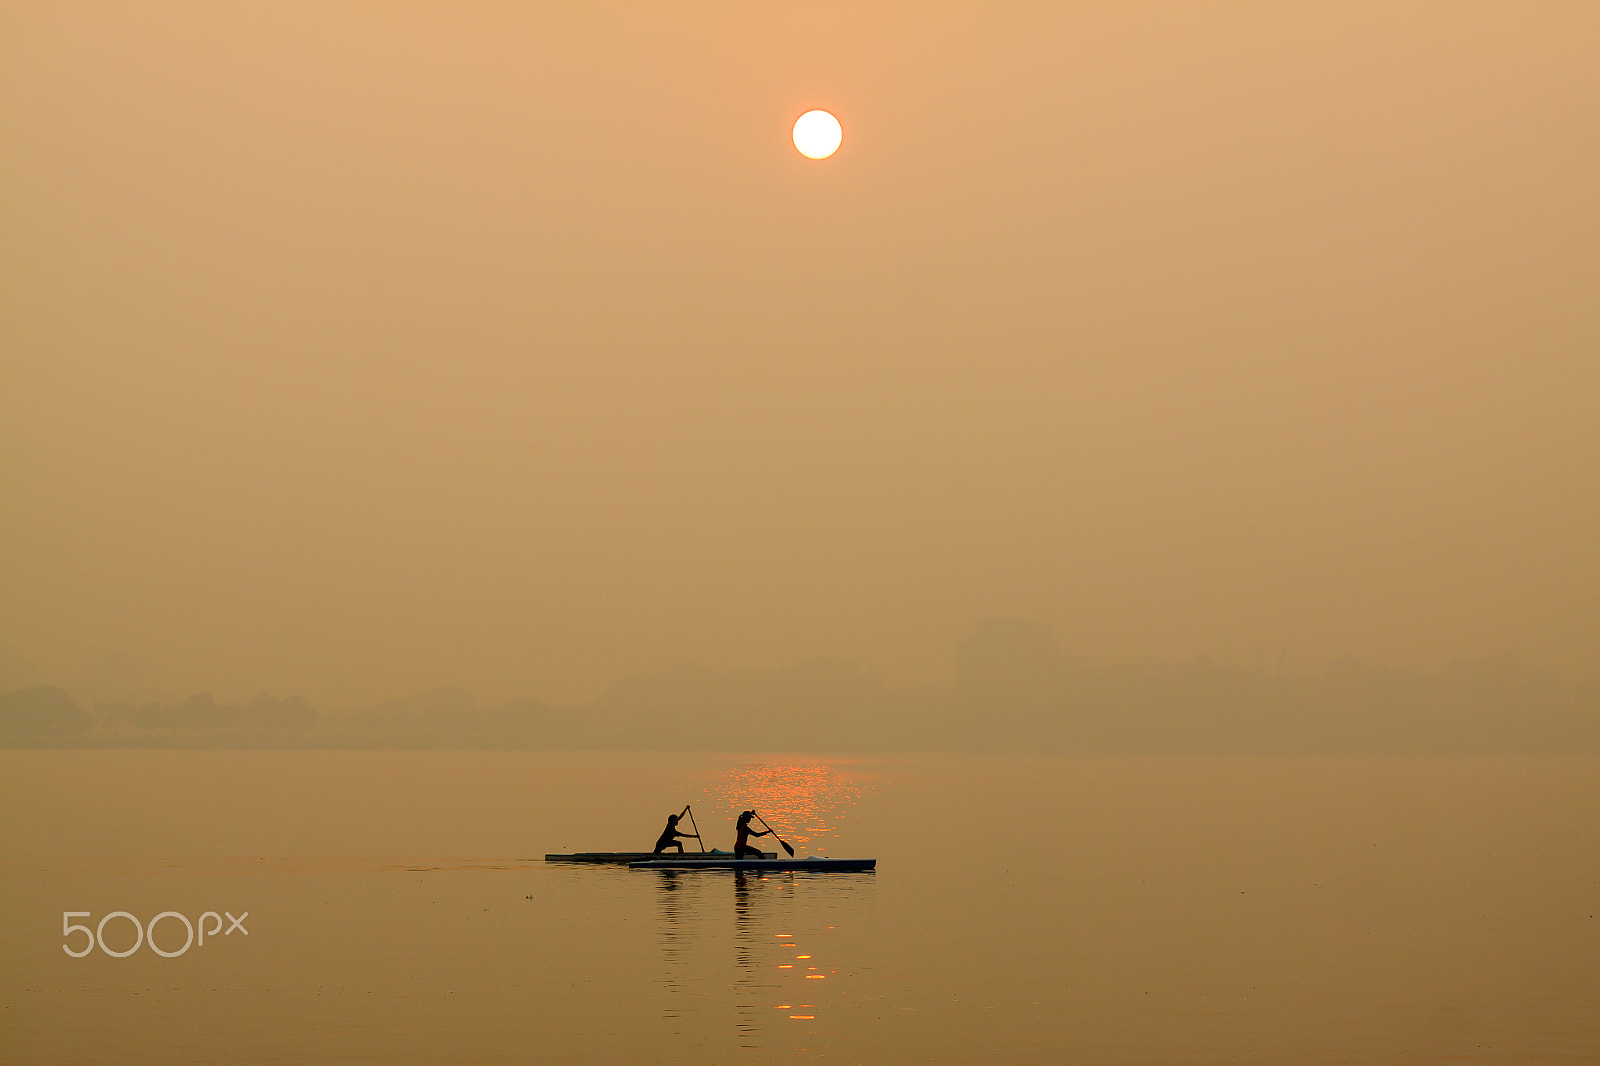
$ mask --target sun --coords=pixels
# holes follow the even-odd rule
[[[824,110],[811,110],[799,117],[793,128],[793,141],[800,153],[811,159],[824,159],[835,153],[842,141],[842,128],[835,116]]]

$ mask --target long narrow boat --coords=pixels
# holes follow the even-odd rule
[[[871,871],[875,869],[876,860],[813,857],[795,858],[735,859],[729,857],[708,857],[686,862],[675,857],[670,859],[652,858],[628,863],[630,869],[679,870],[728,869],[757,871],[774,870],[799,870],[845,872]]]
[[[623,865],[641,861],[664,858],[664,856],[653,852],[588,852],[565,854],[545,854],[544,861],[550,862]],[[699,862],[732,858],[731,853],[712,850],[708,852],[686,852],[681,856],[674,854],[670,856],[672,861]],[[764,858],[776,858],[776,852],[764,852]]]

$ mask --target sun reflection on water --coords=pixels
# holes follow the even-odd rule
[[[714,973],[732,990],[733,1038],[742,1049],[771,1051],[789,1045],[800,1051],[827,1040],[836,1010],[854,1002],[849,936],[835,938],[835,927],[860,931],[871,924],[875,878],[871,873],[784,871],[704,870],[668,877],[669,871],[656,872],[654,887],[665,1018],[675,1035],[688,1035],[705,1015]],[[800,855],[826,853],[827,844],[840,839],[839,826],[848,826],[859,796],[877,784],[873,774],[858,766],[797,761],[739,766],[702,778],[695,805],[708,847],[732,848],[732,823],[739,811],[754,808]],[[775,840],[757,839],[764,850],[782,852]],[[782,1024],[790,1020],[807,1023],[797,1028]],[[721,816],[725,830],[713,828]],[[793,1002],[803,996],[814,1002]]]
[[[870,787],[871,775],[855,769],[822,763],[775,763],[738,766],[707,782],[707,790],[721,801],[724,816],[730,824],[741,810],[755,809],[777,834],[797,849],[804,845],[816,848],[834,836],[840,823],[848,818],[865,788]],[[765,838],[758,841],[767,851],[775,848]]]

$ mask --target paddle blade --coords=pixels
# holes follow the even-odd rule
[[[762,826],[775,837],[790,857],[794,857],[795,853],[793,847],[776,834],[766,822],[757,813],[756,817],[760,821]]]

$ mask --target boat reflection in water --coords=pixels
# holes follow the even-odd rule
[[[756,912],[752,913],[750,897],[752,882],[761,883],[766,879],[736,869],[733,873],[734,893],[734,957],[735,1027],[742,1047],[753,1048],[764,1046],[760,1039],[767,1025],[762,1006],[770,1001],[768,997],[776,990],[768,975],[761,971],[755,928],[759,924]]]
[[[663,987],[668,994],[668,1005],[662,1014],[669,1019],[681,1019],[684,1013],[679,1004],[685,991],[683,978],[685,969],[684,950],[686,941],[684,927],[684,886],[680,880],[681,872],[666,870],[658,872],[656,900],[658,920],[658,940],[661,947]]]

